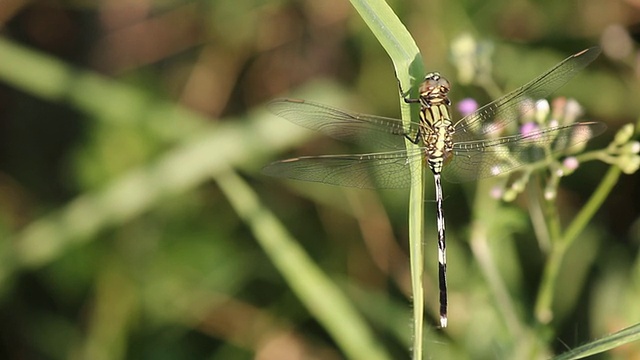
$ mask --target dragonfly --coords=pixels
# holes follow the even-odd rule
[[[597,57],[601,51],[598,47],[591,47],[570,56],[530,82],[456,121],[452,120],[449,94],[451,83],[437,72],[428,73],[419,86],[417,99],[403,96],[405,103],[419,104],[419,121],[412,122],[406,127],[400,119],[355,113],[308,101],[295,99],[276,99],[267,104],[270,111],[294,123],[339,140],[385,148],[383,152],[356,154],[304,156],[274,162],[263,168],[263,173],[277,177],[359,188],[402,188],[410,186],[412,166],[428,167],[432,172],[435,183],[436,221],[438,236],[438,267],[440,328],[447,327],[447,301],[445,222],[441,176],[454,183],[507,174],[524,165],[542,161],[602,133],[607,127],[599,122],[581,122],[559,125],[503,136],[502,131],[519,117],[535,107],[534,99],[543,99],[570,80]]]

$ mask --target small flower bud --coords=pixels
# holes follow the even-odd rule
[[[564,174],[562,175],[567,175],[572,173],[577,169],[579,165],[579,160],[575,157],[572,156],[565,158],[562,163],[563,172]]]
[[[539,124],[543,124],[546,122],[547,118],[550,113],[550,106],[548,101],[543,99],[544,100],[538,100],[535,105],[535,121]]]
[[[621,148],[621,153],[624,154],[636,154],[640,153],[640,142],[636,141],[632,141],[627,143]]]
[[[636,155],[631,156],[622,156],[619,158],[617,163],[621,170],[626,174],[632,174],[636,172],[640,167],[640,156]]]
[[[634,131],[634,125],[630,123],[622,127],[615,135],[613,143],[617,145],[622,145],[629,141],[633,135]]]

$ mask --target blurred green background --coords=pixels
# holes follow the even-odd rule
[[[285,279],[246,218],[239,215],[217,179],[234,168],[263,205],[348,298],[364,320],[376,343],[395,359],[409,358],[411,301],[407,248],[407,191],[367,191],[268,179],[258,170],[270,161],[302,154],[346,153],[358,150],[311,133],[264,112],[262,104],[278,96],[299,97],[361,112],[398,117],[398,90],[391,61],[347,0],[222,0],[200,1],[156,0],[41,1],[7,0],[0,5],[0,359],[340,359],[346,357],[343,349]],[[426,358],[512,358],[519,348],[534,349],[526,358],[544,358],[640,322],[640,177],[624,174],[564,261],[553,304],[554,316],[546,336],[537,334],[533,308],[546,258],[531,224],[527,195],[491,211],[501,224],[488,245],[526,335],[512,333],[468,243],[476,184],[444,184],[449,253],[450,329],[435,330],[437,315],[436,234],[432,184],[427,185],[425,246],[427,327],[425,343]],[[599,44],[605,52],[557,94],[576,98],[585,107],[585,118],[605,122],[610,129],[590,144],[604,148],[620,126],[637,120],[640,113],[640,2],[632,0],[494,0],[476,1],[412,0],[389,2],[420,46],[427,71],[439,71],[453,82],[452,100],[471,96],[485,103],[492,97],[478,86],[459,84],[451,46],[463,34],[494,48],[490,64],[495,80],[504,92],[516,88],[576,51]],[[591,161],[561,182],[557,204],[562,224],[569,223],[598,185],[608,166]],[[640,344],[630,344],[600,355],[602,359],[640,359]]]

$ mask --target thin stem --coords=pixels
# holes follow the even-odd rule
[[[543,252],[548,254],[551,248],[551,237],[549,233],[549,230],[546,224],[544,213],[538,204],[538,202],[528,201],[528,206],[530,218],[539,247],[543,250]],[[529,199],[537,199],[539,196],[540,190],[539,186],[534,186],[531,183],[528,187],[528,195]]]
[[[561,242],[557,242],[553,244],[551,253],[545,267],[541,285],[538,295],[535,308],[535,315],[538,322],[542,324],[548,324],[553,318],[553,313],[551,307],[553,297],[553,293],[559,272],[560,266],[566,251],[566,246]]]
[[[616,184],[622,172],[618,166],[611,166],[601,183],[592,196],[568,227],[563,237],[563,242],[566,242],[570,246],[577,238],[604,202]]]
[[[550,323],[553,318],[552,304],[554,292],[562,263],[567,251],[585,228],[588,223],[593,217],[615,185],[622,171],[616,166],[611,166],[607,173],[598,187],[589,200],[568,227],[564,235],[556,239],[552,235],[552,248],[550,256],[545,267],[538,296],[535,307],[535,312],[538,322],[545,324]]]
[[[483,275],[488,283],[492,293],[498,304],[497,308],[504,320],[510,333],[518,335],[522,333],[523,327],[520,321],[511,298],[494,260],[488,242],[489,233],[495,217],[490,215],[496,213],[498,202],[489,197],[491,181],[479,181],[476,196],[474,202],[473,214],[474,220],[472,223],[470,245],[475,258],[477,260]]]

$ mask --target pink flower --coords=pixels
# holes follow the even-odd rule
[[[536,123],[532,122],[528,122],[524,124],[523,124],[520,129],[520,133],[526,137],[533,133],[538,131],[539,127]]]
[[[478,105],[476,101],[474,99],[470,98],[466,98],[458,102],[457,106],[458,110],[462,116],[467,116],[469,115],[478,109]]]

